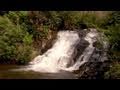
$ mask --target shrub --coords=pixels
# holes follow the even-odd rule
[[[105,79],[120,79],[120,65],[117,61],[116,63],[111,64],[109,71],[107,71],[104,75]]]
[[[22,63],[26,63],[29,59],[30,60],[31,49],[32,37],[28,32],[25,32],[27,31],[23,29],[22,26],[18,25],[20,24],[15,25],[14,23],[10,21],[10,19],[5,16],[4,17],[0,17],[0,60],[4,61],[5,60],[6,62],[9,61],[15,60],[13,61],[18,62],[22,61]]]
[[[62,25],[63,29],[76,29],[76,28],[80,29],[89,28],[93,28],[100,27],[104,20],[103,19],[107,16],[103,15],[104,16],[103,18],[101,14],[101,17],[97,15],[100,13],[98,13],[94,11],[95,12],[89,11],[60,11],[58,12],[60,19],[61,17],[62,23],[60,23],[64,25]]]
[[[31,56],[32,52],[33,51],[29,45],[23,45],[25,44],[21,45],[20,45],[16,47],[16,53],[15,51],[17,64],[26,64],[31,60]]]
[[[120,59],[119,55],[120,57],[120,51],[119,53],[120,47],[119,48],[120,44],[120,38],[119,40],[120,36],[120,13],[119,11],[115,11],[111,13],[108,17],[103,24],[103,28],[107,29],[105,31],[104,29],[104,34],[105,34],[109,41],[110,46],[108,54],[109,59],[112,61],[110,69],[105,73],[105,78],[119,79],[120,77],[120,65],[119,61]]]

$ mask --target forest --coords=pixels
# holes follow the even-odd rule
[[[107,41],[109,44],[107,54],[108,60],[107,69],[102,74],[102,78],[105,79],[119,79],[120,77],[120,26],[120,12],[118,11],[0,11],[0,65],[16,65],[20,66],[22,65],[26,65],[33,60],[36,56],[41,55],[43,55],[47,50],[51,48],[55,41],[58,32],[63,30],[63,31],[67,30],[68,31],[81,31],[84,29],[94,28],[98,31],[96,32],[102,33],[104,37],[103,39]],[[98,43],[95,45],[99,48],[101,47],[102,43]],[[61,37],[64,37],[64,33],[63,36]],[[98,71],[101,72],[103,71]]]

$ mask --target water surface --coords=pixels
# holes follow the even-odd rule
[[[19,71],[14,71],[14,69],[18,69],[22,67],[23,67],[25,66],[13,65],[0,65],[0,79],[76,79],[76,78],[75,74],[68,72],[63,71],[59,73],[43,73],[32,71],[21,71],[17,70]]]

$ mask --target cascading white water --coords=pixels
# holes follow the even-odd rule
[[[82,65],[86,62],[88,62],[93,53],[95,49],[95,47],[93,47],[93,43],[95,42],[98,35],[98,32],[97,34],[96,29],[91,29],[91,30],[86,36],[84,39],[89,42],[89,46],[83,51],[82,55],[80,55],[78,59],[74,65],[69,68],[64,69],[66,70],[69,71],[79,70],[79,67]]]
[[[94,51],[94,47],[92,45],[95,40],[95,38],[97,35],[96,30],[92,29],[91,30],[86,36],[84,39],[89,42],[89,46],[83,51],[82,56],[81,54],[76,62],[75,63],[72,57],[73,54],[75,49],[76,49],[76,44],[77,46],[79,42],[80,44],[81,39],[78,34],[78,32],[74,31],[59,31],[58,34],[56,42],[51,49],[50,49],[45,53],[42,55],[37,56],[32,62],[29,63],[33,65],[29,65],[31,66],[25,70],[31,70],[41,72],[48,72],[55,73],[60,71],[61,70],[69,71],[78,70],[80,66],[86,62],[90,59],[90,57]],[[69,65],[70,67],[67,66]]]

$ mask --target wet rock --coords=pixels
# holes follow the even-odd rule
[[[80,43],[76,46],[76,50],[73,52],[77,52],[77,54],[73,53],[75,55],[73,57],[75,61],[76,61],[83,52],[85,49],[89,44],[89,42],[83,39],[81,39]]]
[[[101,42],[98,42],[103,40],[102,39],[104,38],[100,38],[99,41],[98,40],[93,43],[93,47],[95,47],[95,50],[89,61],[85,63],[81,66],[80,65],[79,70],[73,72],[76,73],[77,73],[80,80],[81,79],[103,79],[104,77],[104,73],[109,67],[109,62],[107,56],[107,51],[106,53],[108,45],[109,44],[103,43],[101,45]],[[99,35],[98,38],[100,37]]]

